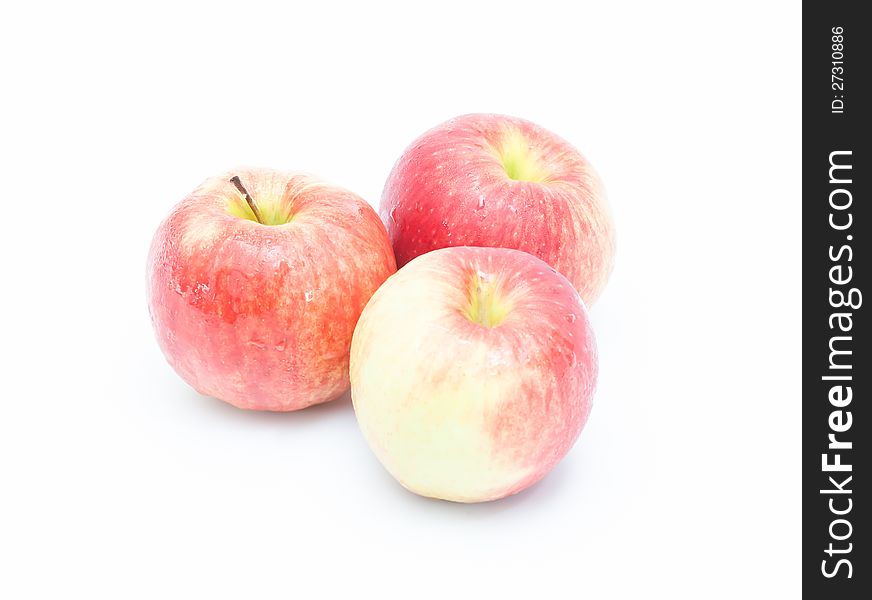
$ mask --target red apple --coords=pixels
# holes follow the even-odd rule
[[[417,257],[388,279],[369,301],[358,322],[351,347],[351,381],[353,406],[366,440],[385,467],[406,488],[420,495],[463,502],[487,501],[513,494],[537,482],[567,453],[581,431],[590,411],[597,373],[595,341],[582,300],[569,281],[538,258],[512,249],[458,247],[439,250]]]
[[[349,347],[355,324],[370,296],[397,268],[384,227],[373,209],[355,194],[306,175],[262,169],[240,169],[209,179],[177,205],[159,228],[153,240],[148,259],[148,304],[159,345],[174,370],[201,394],[214,396],[241,408],[288,411],[331,400],[348,390]]]
[[[520,249],[544,260],[568,278],[589,306],[596,300],[610,276],[615,248],[614,230],[601,181],[587,160],[564,139],[524,119],[492,114],[471,114],[450,120],[421,135],[400,157],[388,178],[380,206],[381,219],[386,223],[399,267],[422,254],[438,248],[467,245]]]

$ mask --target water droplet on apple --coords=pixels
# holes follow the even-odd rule
[[[314,296],[314,291],[312,290],[307,290],[305,293],[305,299],[307,303],[311,302],[313,300]]]
[[[576,316],[574,313],[569,313],[571,314],[566,315],[566,320],[571,323],[573,323],[575,322],[577,317]]]

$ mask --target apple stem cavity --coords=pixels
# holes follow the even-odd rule
[[[230,180],[246,201],[255,217],[257,222],[263,224],[264,222],[261,214],[254,200],[244,186],[238,176],[233,176]]]
[[[472,322],[488,328],[498,327],[505,319],[511,309],[511,305],[507,302],[498,282],[489,281],[489,277],[480,273],[473,275],[469,290],[469,305],[466,311],[467,318]]]

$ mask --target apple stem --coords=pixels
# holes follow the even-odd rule
[[[262,217],[258,208],[254,200],[242,184],[240,178],[237,176],[233,176],[230,180],[246,201],[251,209],[258,223],[263,223]]]

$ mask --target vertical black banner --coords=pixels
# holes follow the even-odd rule
[[[867,111],[872,110],[867,81],[872,74],[872,62],[869,57],[872,22],[859,16],[866,4],[822,1],[803,3],[803,277],[803,588],[808,597],[837,599],[872,598],[872,536],[867,528],[872,507],[872,475],[868,452],[872,441],[872,362],[869,351],[872,335],[869,328],[872,292],[869,286],[869,249],[872,226],[869,209],[872,175]]]

